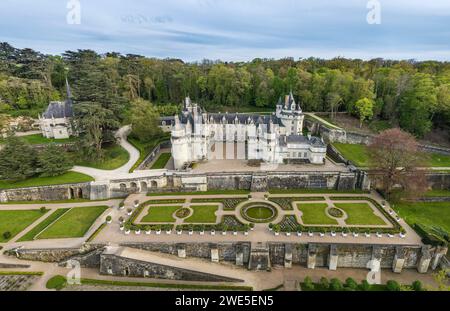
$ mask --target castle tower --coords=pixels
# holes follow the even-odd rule
[[[188,146],[189,142],[189,138],[187,135],[185,130],[181,124],[179,117],[176,114],[175,119],[175,124],[171,132],[172,153],[174,162],[175,169],[181,169],[185,163],[190,162],[190,154]]]

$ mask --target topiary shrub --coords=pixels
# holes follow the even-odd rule
[[[361,283],[361,286],[360,287],[362,291],[369,291],[371,286],[370,285],[368,281],[367,280],[363,280]]]
[[[346,287],[352,290],[356,290],[358,286],[358,285],[354,279],[349,277],[349,278],[346,279],[345,284]]]
[[[38,210],[40,210],[40,213],[45,214],[47,212],[46,207],[42,207]]]
[[[53,289],[58,290],[58,291],[62,289],[67,285],[67,281],[66,278],[60,275],[58,275],[49,279],[46,284],[46,288],[49,289]]]
[[[9,240],[11,237],[12,236],[10,232],[8,231],[7,231],[3,233],[3,237],[5,240]]]
[[[415,291],[422,291],[423,289],[422,283],[418,280],[417,280],[413,282],[412,285],[412,289]]]
[[[311,278],[308,276],[306,277],[305,277],[303,285],[303,289],[306,290],[314,290],[314,283],[313,283]]]
[[[338,279],[336,278],[332,278],[330,282],[330,290],[335,291],[341,291],[343,290],[343,286],[342,282]]]
[[[394,280],[390,280],[386,283],[386,287],[388,291],[400,291],[400,286],[398,282]]]
[[[320,282],[319,282],[322,288],[324,289],[328,289],[330,285],[329,281],[326,277],[322,277],[320,280]]]

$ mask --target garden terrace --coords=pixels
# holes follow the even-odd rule
[[[37,239],[47,239],[70,238],[83,237],[93,224],[108,208],[107,206],[95,206],[91,207],[75,207],[70,209],[44,230],[35,237]]]
[[[18,241],[20,242],[25,241],[30,241],[34,240],[37,235],[44,230],[69,210],[68,208],[63,208],[65,209],[59,209],[55,210],[52,214],[33,228],[27,233],[21,237]]]
[[[329,206],[325,203],[300,203],[302,204],[297,204],[297,208],[301,211],[302,214],[301,219],[305,225],[336,225],[339,223],[335,219],[331,218],[327,215],[326,210]]]
[[[147,210],[147,214],[139,221],[142,223],[174,223],[176,219],[172,215],[179,209],[183,207],[181,206],[150,206]]]
[[[46,209],[41,210],[37,209],[31,210],[0,210],[0,243],[4,243],[9,241],[49,211]]]

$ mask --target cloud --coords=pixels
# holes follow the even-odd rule
[[[61,53],[66,50],[90,48],[101,52],[114,51],[158,57],[176,57],[189,61],[200,60],[204,58],[228,60],[247,60],[257,57],[327,57],[342,56],[368,59],[373,57],[431,59],[450,60],[450,2],[445,0],[430,0],[425,3],[420,0],[381,0],[382,24],[370,25],[366,23],[367,0],[347,0],[343,1],[319,0],[312,1],[300,0],[157,0],[144,1],[134,0],[81,0],[81,25],[67,25],[66,20],[66,1],[56,0],[1,0],[0,5],[0,40],[22,47],[29,47],[48,53]]]

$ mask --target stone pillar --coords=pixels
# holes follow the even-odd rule
[[[447,247],[438,246],[436,249],[431,265],[432,270],[435,270],[438,266],[443,256],[445,256],[447,253],[448,249]]]
[[[211,261],[217,263],[219,262],[219,251],[216,245],[212,246],[211,247]]]
[[[431,255],[430,250],[428,246],[423,246],[421,252],[421,256],[418,263],[417,268],[418,272],[421,273],[427,273],[429,267],[431,262]]]
[[[333,271],[337,270],[338,258],[337,245],[332,244],[331,246],[330,244],[330,253],[328,258],[328,262],[329,270],[333,270]]]
[[[292,257],[293,259],[292,250],[292,245],[290,244],[285,244],[285,250],[284,263],[284,267],[287,268],[292,268]]]
[[[405,263],[405,251],[403,247],[398,246],[397,248],[396,246],[396,252],[394,257],[392,269],[394,273],[401,273]]]
[[[186,248],[184,244],[179,244],[177,245],[177,249],[178,257],[181,258],[186,258]]]
[[[308,248],[307,263],[307,268],[310,269],[314,269],[316,264],[316,255],[317,249],[315,245],[313,244],[308,244]]]
[[[236,246],[236,265],[239,266],[243,266],[244,264],[244,256],[243,249],[242,245],[238,244]]]
[[[381,268],[381,264],[382,252],[381,247],[377,246],[373,246],[372,258],[371,259],[372,263],[372,267],[374,267]]]

